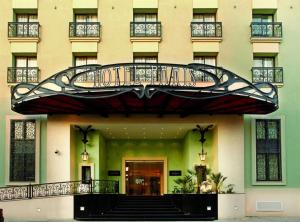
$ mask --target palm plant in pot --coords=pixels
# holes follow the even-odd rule
[[[224,177],[220,172],[218,173],[211,173],[210,175],[210,179],[214,184],[213,190],[217,193],[220,193],[224,182],[227,178],[228,177]]]

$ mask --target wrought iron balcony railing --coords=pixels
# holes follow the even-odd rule
[[[282,36],[282,23],[280,22],[252,22],[251,25],[251,37],[266,38],[281,38]]]
[[[130,36],[133,37],[161,37],[161,22],[131,22],[130,25]]]
[[[29,37],[33,37],[38,38],[39,36],[39,26],[40,26],[38,22],[9,22],[8,25],[8,37],[24,37],[22,38]]]
[[[72,37],[100,37],[100,23],[98,22],[70,22],[69,25],[69,36]]]
[[[281,67],[253,67],[252,70],[252,81],[255,83],[264,82],[282,84],[283,82],[283,68]]]
[[[39,68],[37,67],[9,67],[7,73],[7,83],[38,83],[39,81]]]
[[[0,188],[0,201],[8,201],[26,199],[45,198],[49,197],[62,196],[84,194],[119,194],[119,182],[111,180],[89,180],[87,181],[72,181],[52,183],[37,184],[31,185],[32,184],[21,186],[16,186],[4,187]]]
[[[191,36],[194,37],[222,37],[222,23],[220,22],[191,22]]]

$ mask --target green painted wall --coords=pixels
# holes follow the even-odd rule
[[[188,169],[193,169],[195,165],[200,163],[199,156],[194,154],[200,152],[199,135],[189,131],[183,140],[162,139],[160,140],[141,140],[137,139],[127,140],[118,139],[112,140],[105,140],[105,139],[98,130],[89,135],[89,141],[87,149],[90,155],[89,161],[95,163],[95,179],[104,179],[119,180],[121,190],[122,184],[122,177],[111,176],[107,176],[107,170],[120,170],[122,173],[122,157],[167,157],[168,162],[168,166],[167,170],[181,170],[184,175]],[[81,140],[81,135],[76,131],[76,165],[75,174],[77,179],[81,179],[78,176],[78,167],[81,160],[80,154],[83,150],[83,146]],[[205,144],[205,149],[208,153],[207,163],[211,166],[212,158],[212,133],[207,133],[207,141]],[[168,193],[171,193],[174,187],[174,179],[179,177],[168,177]]]
[[[191,131],[189,131],[186,135],[183,142],[183,156],[185,165],[185,169],[194,169],[195,165],[200,163],[200,159],[198,153],[202,152],[201,151],[201,145],[199,141],[200,137],[198,133],[195,133]],[[216,147],[214,148],[212,144],[213,144],[212,139],[212,132],[210,131],[205,135],[206,141],[204,144],[204,152],[207,152],[207,157],[205,163],[210,168],[214,167],[213,166],[213,159],[218,157],[213,157],[213,149],[216,149]],[[214,169],[212,170],[216,170],[218,169]]]
[[[99,136],[99,131],[95,131],[88,134],[88,141],[86,149],[89,154],[89,160],[87,161],[94,163],[94,172],[95,176],[94,179],[100,179],[100,153],[99,144],[103,145],[103,138]],[[81,156],[80,154],[84,151],[84,147],[82,142],[81,139],[82,137],[78,130],[77,132],[76,130],[76,157],[75,172],[75,178],[79,180],[82,178],[79,175],[79,163],[82,163]]]
[[[279,88],[279,110],[269,116],[285,116],[285,138],[286,160],[286,166],[287,186],[280,186],[280,188],[300,188],[300,172],[299,168],[300,146],[300,136],[299,130],[300,124],[299,115],[300,111],[299,92],[300,81],[299,74],[300,67],[299,58],[299,49],[300,30],[298,25],[299,15],[300,1],[278,1],[277,21],[282,22],[283,26],[283,40],[280,45],[280,52],[278,55],[278,65],[284,68],[284,86]],[[252,187],[251,182],[252,163],[251,156],[251,121],[249,116],[245,116],[245,183],[246,187]],[[270,188],[270,186],[257,186],[255,187]]]
[[[182,152],[182,141],[178,140],[164,140],[107,140],[107,170],[121,170],[122,164],[122,157],[160,157],[164,156],[167,157],[168,163],[168,170],[180,170],[184,171],[184,168]],[[168,193],[172,192],[174,185],[174,181],[172,181],[178,177],[168,177]],[[120,183],[120,187],[122,187],[121,177],[109,177],[109,179],[119,179]]]

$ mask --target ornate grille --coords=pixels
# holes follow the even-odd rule
[[[220,22],[191,22],[191,33],[192,37],[222,37],[222,23]]]
[[[35,159],[36,129],[35,120],[11,120],[11,131],[10,154],[10,182],[35,182]]]
[[[39,69],[36,67],[9,67],[7,73],[7,82],[10,83],[38,83],[39,81]]]
[[[281,67],[253,67],[251,71],[252,71],[252,81],[255,82],[261,82],[278,83],[283,83],[283,68]]]
[[[281,38],[282,36],[282,23],[278,22],[252,22],[251,25],[251,36],[254,37],[270,37]]]
[[[39,23],[37,22],[9,22],[8,25],[8,37],[39,37]]]
[[[161,23],[159,22],[152,22],[147,21],[143,22],[131,22],[130,25],[130,29],[131,37],[160,37],[161,35]]]
[[[119,194],[119,182],[111,180],[91,180],[86,183],[82,181],[71,181],[52,183],[39,184],[20,186],[0,187],[0,201],[8,201],[12,200],[25,199],[42,198],[60,196],[72,195],[87,194],[94,194],[92,193],[101,194]]]
[[[281,181],[282,177],[281,166],[281,143],[280,120],[276,119],[264,120],[257,119],[256,122],[256,166],[257,172],[256,170],[257,181]]]
[[[100,37],[100,23],[98,22],[70,22],[69,25],[69,36],[72,37]]]

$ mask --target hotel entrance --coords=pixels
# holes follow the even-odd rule
[[[155,196],[163,194],[164,162],[162,161],[125,161],[125,172],[126,190],[126,194],[128,195],[151,196]]]

